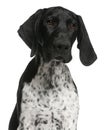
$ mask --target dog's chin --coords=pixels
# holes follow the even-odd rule
[[[64,63],[68,63],[72,60],[72,56],[68,58],[67,57],[65,58],[60,56],[56,56],[58,57],[54,57],[56,58],[54,59]]]
[[[57,61],[59,61],[63,63],[68,63],[72,60],[72,56],[71,55],[67,56],[69,55],[65,56],[60,56],[62,55],[54,56],[49,55],[51,56],[47,55],[49,56],[44,55],[42,56],[44,61],[44,62]]]

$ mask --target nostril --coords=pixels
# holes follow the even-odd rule
[[[57,48],[57,49],[61,50],[62,49],[62,45],[58,45]]]
[[[65,45],[57,45],[56,48],[58,50],[64,50],[64,51],[69,49],[69,46]]]
[[[56,50],[61,51],[68,51],[70,48],[70,46],[65,44],[66,45],[60,44],[55,44],[57,45],[53,45]]]
[[[67,46],[66,45],[65,50],[68,50],[70,48]]]
[[[64,50],[65,48],[65,50],[69,50],[70,47],[69,46],[65,46]]]

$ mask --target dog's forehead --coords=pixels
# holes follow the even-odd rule
[[[56,17],[69,18],[73,18],[71,17],[75,18],[75,14],[72,12],[66,9],[59,7],[54,7],[56,8],[51,8],[47,9],[46,13],[46,17],[50,17],[51,16]]]

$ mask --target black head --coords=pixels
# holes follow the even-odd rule
[[[21,25],[19,30],[18,31],[18,32],[21,37],[25,42],[31,49],[31,56],[37,55],[40,53],[42,56],[45,62],[49,62],[50,60],[55,59],[61,60],[65,63],[68,63],[72,58],[71,53],[71,49],[74,42],[77,37],[78,43],[78,47],[80,51],[80,58],[83,64],[85,65],[89,65],[93,63],[96,59],[97,57],[92,46],[88,35],[84,24],[82,18],[74,13],[68,10],[61,7],[50,7],[52,8],[42,9],[39,10],[34,14],[22,25]]]

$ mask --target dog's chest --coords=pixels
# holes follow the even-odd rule
[[[75,130],[77,121],[78,111],[79,107],[78,102],[78,96],[69,71],[67,67],[67,66],[60,62],[54,61],[51,62],[40,66],[38,71],[36,75],[29,84],[25,83],[22,92],[21,112],[20,119],[20,123],[18,129],[19,130]]]

